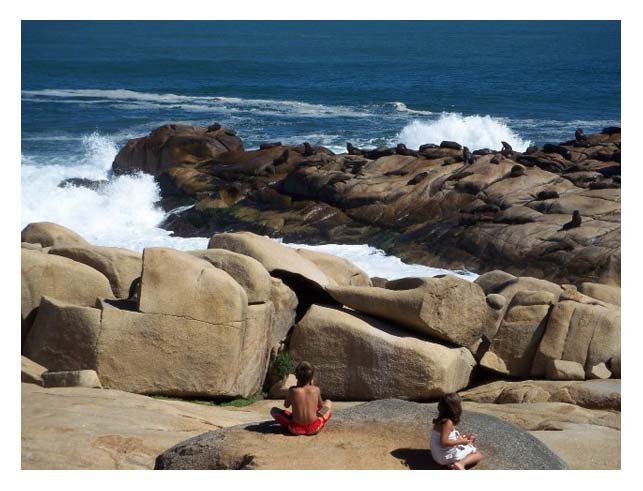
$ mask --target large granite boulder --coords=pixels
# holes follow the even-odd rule
[[[192,255],[172,249],[164,248],[146,248],[143,253],[143,270],[141,278],[141,293],[138,307],[141,312],[159,314],[164,314],[212,324],[235,322],[245,320],[248,301],[247,293],[229,274],[207,262]]]
[[[78,246],[86,246],[90,244],[79,235],[66,227],[50,222],[33,222],[26,226],[21,233],[21,242],[26,243],[40,244],[43,247]]]
[[[95,308],[70,304],[53,298],[43,297],[32,328],[25,339],[24,350],[27,357],[53,371],[62,371],[92,369],[96,369],[96,347],[101,334],[102,314],[101,310]]]
[[[274,309],[273,321],[272,325],[271,348],[272,352],[276,354],[276,352],[281,342],[285,340],[292,327],[295,325],[296,315],[296,310],[298,306],[298,300],[295,292],[286,285],[279,278],[271,278],[271,294],[270,299]]]
[[[619,306],[621,305],[621,290],[620,286],[606,285],[598,283],[585,282],[580,285],[579,291],[584,294],[606,303],[608,303]]]
[[[467,386],[476,361],[466,348],[453,348],[415,337],[408,332],[390,324],[348,310],[313,305],[294,329],[290,342],[290,352],[294,362],[306,360],[316,367],[316,383],[321,387],[323,397],[342,400],[371,400],[391,397],[418,400],[434,399],[442,394],[459,390]]]
[[[506,404],[515,404],[545,402],[563,402],[591,409],[600,409],[621,411],[621,393],[620,380],[610,380],[568,381],[530,380],[522,381],[497,381],[471,388],[459,393],[463,400],[483,403]]]
[[[335,300],[344,305],[358,311],[394,322],[400,325],[436,339],[453,343],[462,346],[470,346],[482,333],[488,309],[483,290],[478,285],[452,275],[442,277],[428,278],[407,278],[387,282],[386,288],[368,287],[328,287],[327,290]]]
[[[330,254],[314,250],[299,248],[297,253],[314,263],[326,276],[334,281],[337,285],[344,286],[358,286],[371,287],[372,283],[367,273],[346,259]]]
[[[32,325],[42,298],[46,296],[77,305],[86,306],[94,305],[98,297],[111,298],[113,294],[107,277],[95,269],[88,266],[64,257],[43,253],[39,251],[21,248],[21,302],[22,338],[26,335]]]
[[[121,248],[93,246],[81,247],[54,247],[48,252],[51,254],[66,257],[80,263],[85,264],[97,270],[107,277],[111,286],[115,298],[128,298],[130,287],[133,281],[141,276],[142,262],[142,257],[140,253]]]
[[[208,249],[222,248],[252,257],[261,263],[273,276],[280,272],[285,272],[302,278],[316,285],[323,287],[334,283],[313,262],[298,254],[291,248],[282,245],[266,236],[260,236],[247,231],[237,233],[223,233],[212,236],[208,244]]]
[[[484,367],[506,375],[523,378],[529,375],[531,369],[534,356],[545,331],[548,315],[555,296],[547,291],[536,291],[523,290],[514,294],[502,321],[490,344],[489,348],[480,360],[480,364]]]
[[[538,346],[531,370],[531,375],[540,376],[545,375],[555,360],[563,360],[579,364],[587,376],[593,368],[603,364],[610,365],[613,358],[620,356],[621,317],[619,308],[596,304],[587,304],[569,299],[559,302],[553,308]]]
[[[429,443],[431,421],[437,414],[436,405],[396,400],[379,400],[336,411],[324,430],[316,436],[308,438],[289,436],[274,422],[241,425],[203,434],[176,445],[159,455],[155,464],[155,469],[416,469],[441,469],[431,458]],[[566,469],[566,464],[536,439],[521,429],[495,417],[465,410],[460,427],[462,431],[476,433],[485,456],[476,469]]]
[[[221,154],[231,151],[243,150],[243,143],[236,135],[234,131],[216,124],[209,127],[202,127],[177,124],[169,124],[160,127],[151,132],[149,136],[129,140],[116,156],[112,168],[116,174],[120,174],[141,171],[157,176],[166,170],[174,166],[187,164],[191,165],[208,161]]]
[[[272,284],[270,275],[260,262],[249,256],[243,254],[239,254],[225,249],[208,249],[204,250],[188,251],[188,253],[194,256],[205,260],[217,268],[226,272],[238,283],[243,287],[247,295],[249,303],[260,303],[270,301]]]

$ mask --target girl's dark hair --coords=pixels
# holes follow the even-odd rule
[[[461,403],[461,399],[459,395],[455,393],[448,393],[441,396],[438,405],[438,417],[433,420],[433,424],[444,424],[447,419],[452,421],[454,425],[457,425],[460,421],[462,410]]]
[[[295,370],[295,375],[297,379],[297,385],[302,386],[307,385],[313,379],[314,373],[314,367],[309,363],[305,361],[301,361],[297,366]]]

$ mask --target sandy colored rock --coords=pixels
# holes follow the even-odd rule
[[[94,370],[75,370],[73,371],[44,372],[43,376],[44,386],[48,388],[57,387],[69,387],[102,388],[100,381],[97,374]]]
[[[341,400],[370,400],[390,397],[419,400],[432,399],[444,393],[456,391],[467,386],[475,361],[466,348],[452,348],[414,337],[404,330],[373,318],[346,310],[313,305],[294,329],[290,343],[290,353],[294,362],[306,360],[316,367],[316,382],[321,388],[323,397]]]
[[[208,244],[208,248],[222,248],[252,257],[257,260],[272,274],[277,271],[283,271],[300,276],[322,287],[334,283],[311,261],[300,255],[293,249],[282,245],[266,236],[262,236],[247,232],[239,232],[237,233],[225,233],[213,235]]]
[[[555,297],[551,293],[544,291],[528,291],[520,290],[511,295],[512,300],[498,329],[491,341],[488,351],[481,357],[480,364],[485,367],[500,373],[516,377],[527,377],[531,369],[533,359],[545,330],[548,314]]]
[[[97,298],[109,298],[113,296],[111,288],[107,279],[104,275],[92,268],[63,257],[43,253],[35,250],[21,249],[21,304],[22,332],[23,338],[31,327],[42,297],[46,296],[77,305],[90,306],[95,304]]]
[[[481,336],[488,308],[482,288],[475,284],[451,275],[440,278],[408,278],[387,282],[387,289],[370,287],[328,287],[327,290],[336,301],[360,312],[394,322],[402,326],[439,340],[446,341],[462,346],[468,346]]]
[[[614,429],[584,424],[567,424],[559,431],[533,431],[529,433],[536,437],[558,456],[567,463],[570,469],[586,469],[590,470],[613,469],[621,469],[621,432]]]
[[[602,301],[608,303],[619,306],[621,305],[621,288],[618,286],[608,285],[597,283],[585,282],[580,285],[580,292],[584,294]]]
[[[158,454],[175,444],[191,437],[216,428],[266,419],[267,412],[259,414],[245,407],[243,411],[229,411],[224,408],[169,400],[159,400],[144,396],[120,391],[82,388],[57,388],[45,389],[32,384],[22,384],[21,439],[22,444],[21,469],[151,469]]]
[[[294,326],[296,317],[296,311],[298,304],[298,300],[296,294],[278,278],[271,278],[271,294],[270,298],[274,308],[274,310],[271,339],[270,343],[271,349],[275,353],[280,344],[286,337],[292,327]]]
[[[563,402],[576,405],[590,409],[602,409],[620,411],[621,404],[620,385],[620,380],[611,379],[609,380],[562,381],[537,380],[515,381],[497,381],[485,384],[465,390],[459,393],[463,400],[484,403],[502,403]]]
[[[497,293],[502,290],[504,286],[511,282],[516,280],[516,276],[510,274],[504,271],[498,270],[494,270],[485,273],[476,278],[475,283],[479,285],[487,295]]]
[[[608,369],[605,363],[601,363],[590,368],[588,375],[587,373],[587,378],[592,379],[608,379],[612,376],[612,372]]]
[[[555,359],[550,362],[546,370],[546,378],[553,380],[585,380],[585,370],[582,364],[575,362]]]
[[[42,251],[43,247],[40,243],[21,242],[21,248],[27,249],[34,250]]]
[[[558,431],[565,425],[570,423],[577,424],[582,424],[619,430],[621,429],[621,416],[619,412],[611,410],[587,409],[570,403],[558,402],[506,403],[502,404],[492,403],[483,403],[466,401],[462,404],[464,410],[474,411],[492,415],[513,424],[526,431]]]
[[[436,405],[396,400],[379,400],[336,411],[324,430],[314,437],[293,437],[285,434],[275,422],[267,421],[258,424],[242,425],[204,434],[181,443],[163,452],[157,459],[155,469],[413,469],[441,469],[430,457],[429,440],[430,421],[437,415]],[[517,427],[492,416],[471,412],[464,412],[461,425],[462,432],[474,432],[485,449],[485,458],[476,468],[483,469],[564,469],[566,465],[536,439]]]
[[[297,253],[314,263],[327,277],[331,279],[339,286],[363,286],[368,287],[373,286],[368,274],[360,268],[346,259],[330,254],[313,250],[299,248]]]
[[[140,253],[121,248],[93,246],[86,246],[82,247],[53,247],[48,254],[62,256],[87,265],[102,273],[109,281],[113,294],[117,298],[128,298],[130,287],[135,278],[141,277],[142,263],[142,257]]]
[[[203,250],[190,251],[187,253],[205,260],[215,267],[224,271],[230,275],[233,279],[243,287],[247,294],[249,303],[258,303],[270,301],[271,291],[271,277],[263,265],[253,258],[249,256],[237,253],[224,249],[207,249]]]
[[[25,227],[21,233],[21,242],[37,243],[44,247],[77,246],[86,246],[90,244],[87,241],[75,232],[63,226],[50,222],[32,222]]]
[[[21,383],[29,383],[38,385],[43,386],[42,374],[47,371],[47,368],[35,362],[24,356],[21,356]]]
[[[26,356],[53,371],[62,371],[92,369],[96,369],[96,355],[95,350],[101,331],[101,309],[74,305],[44,296],[33,326],[25,340],[24,349]]]
[[[102,313],[102,332],[96,348],[97,371],[104,387],[144,394],[158,394],[189,397],[206,397],[248,395],[235,393],[236,376],[245,368],[241,362],[241,352],[243,345],[244,321],[214,324],[176,316],[125,311],[114,308],[105,308]]]
[[[245,319],[248,301],[245,291],[228,273],[213,266],[208,262],[186,253],[166,248],[145,248],[143,255],[143,268],[139,306],[141,312],[157,314],[164,314],[212,324],[220,324],[243,321]]]
[[[282,380],[278,381],[270,387],[268,394],[271,399],[285,399],[288,393],[289,388],[297,384],[297,380],[294,374],[291,374]]]

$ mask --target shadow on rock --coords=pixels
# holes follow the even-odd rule
[[[411,470],[448,470],[445,466],[440,465],[434,461],[431,455],[431,451],[428,449],[399,448],[390,452],[392,456],[399,459]]]

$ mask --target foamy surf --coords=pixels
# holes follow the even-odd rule
[[[398,141],[405,144],[410,148],[418,148],[421,144],[432,143],[438,144],[443,141],[454,141],[466,146],[473,150],[482,148],[499,149],[501,140],[510,143],[515,150],[524,151],[532,142],[523,139],[502,120],[488,116],[465,116],[454,113],[443,113],[437,120],[415,120],[405,126],[397,136]]]

